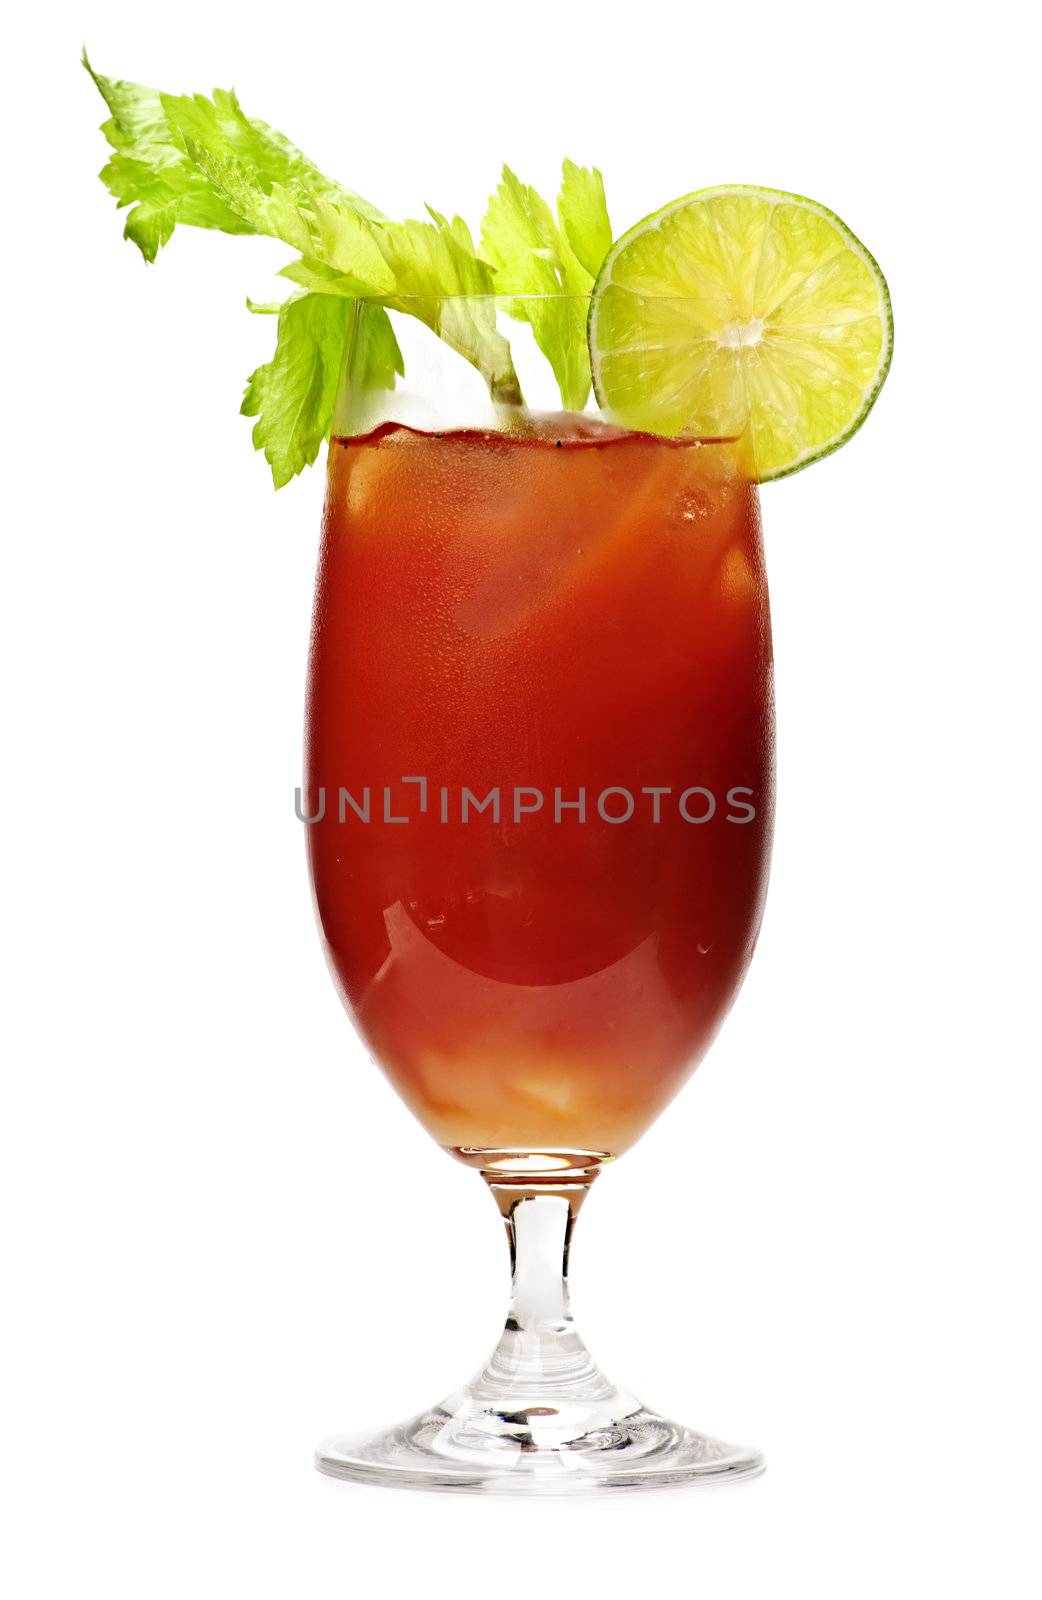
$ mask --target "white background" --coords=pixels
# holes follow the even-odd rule
[[[1033,456],[1039,345],[1038,184],[1029,163],[1029,46],[1019,7],[780,5],[392,5],[82,4],[17,10],[4,40],[4,291],[3,904],[10,942],[5,960],[2,1521],[11,1600],[98,1592],[109,1599],[689,1592],[714,1597],[1034,1596],[1038,1593],[1037,1040],[1038,491]],[[275,293],[279,246],[184,231],[146,271],[100,184],[102,105],[75,58],[85,37],[99,70],[181,90],[235,84],[245,104],[390,213],[414,214],[424,200],[479,218],[502,158],[550,192],[562,154],[603,167],[616,232],[681,193],[719,181],[761,182],[811,194],[839,211],[885,266],[898,327],[893,372],[870,423],[846,450],[763,494],[777,654],[780,801],[773,883],[758,957],[731,1019],[695,1081],[590,1200],[573,1257],[576,1310],[600,1360],[660,1408],[768,1451],[768,1476],[730,1489],[534,1504],[387,1493],[325,1483],[311,1471],[310,1448],[323,1433],[409,1414],[470,1373],[499,1331],[507,1283],[500,1226],[479,1182],[435,1149],[355,1043],[319,954],[292,802],[322,480],[317,470],[276,497],[237,408],[243,379],[267,353],[272,324],[247,316],[242,298]]]

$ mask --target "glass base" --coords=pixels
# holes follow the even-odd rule
[[[713,1439],[638,1406],[626,1414],[586,1429],[573,1408],[530,1407],[516,1412],[452,1413],[440,1405],[398,1426],[370,1435],[333,1437],[323,1443],[315,1455],[318,1470],[335,1478],[400,1487],[478,1493],[562,1495],[603,1489],[648,1488],[754,1477],[765,1469],[762,1454]]]
[[[566,1274],[572,1225],[593,1173],[576,1158],[562,1178],[560,1153],[540,1158],[547,1164],[544,1183],[532,1177],[533,1155],[524,1156],[524,1184],[503,1175],[503,1161],[488,1160],[493,1156],[521,1159],[506,1152],[481,1152],[484,1173],[506,1223],[512,1262],[512,1299],[503,1334],[483,1371],[439,1405],[401,1424],[373,1434],[333,1437],[318,1447],[315,1464],[324,1474],[345,1479],[405,1487],[507,1494],[567,1494],[605,1488],[641,1488],[752,1477],[765,1470],[760,1453],[715,1440],[650,1411],[633,1394],[613,1384],[597,1366],[575,1328],[570,1312]]]

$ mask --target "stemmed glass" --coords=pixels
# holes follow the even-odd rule
[[[769,617],[757,498],[744,439],[657,438],[620,429],[595,411],[563,414],[541,392],[542,368],[511,329],[527,408],[516,394],[494,396],[459,352],[467,326],[517,314],[517,303],[486,298],[433,301],[401,324],[407,378],[395,390],[372,387],[363,359],[385,313],[358,301],[335,414],[311,648],[303,815],[319,922],[335,981],[366,1045],[425,1128],[450,1153],[482,1174],[507,1225],[514,1287],[503,1336],[481,1373],[430,1410],[374,1435],[330,1439],[319,1448],[318,1467],[331,1475],[399,1485],[512,1492],[552,1492],[754,1475],[763,1458],[661,1417],[600,1372],[572,1324],[566,1283],[573,1223],[595,1177],[643,1133],[696,1066],[739,988],[756,940],[765,889],[773,809],[773,716]],[[457,330],[455,351],[429,329]]]

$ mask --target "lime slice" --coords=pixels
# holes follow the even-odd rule
[[[892,352],[892,315],[886,282],[871,255],[836,215],[811,200],[779,191],[746,186],[726,186],[689,194],[639,223],[612,247],[595,284],[588,323],[594,387],[601,406],[626,427],[668,435],[733,436],[749,430],[757,475],[762,482],[793,472],[839,447],[862,423],[884,382]]]

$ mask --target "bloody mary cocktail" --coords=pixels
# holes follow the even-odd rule
[[[364,438],[333,440],[312,643],[307,726],[307,794],[309,851],[320,924],[340,990],[369,1048],[426,1128],[447,1148],[621,1152],[650,1124],[703,1052],[736,993],[755,943],[764,893],[772,814],[772,711],[770,638],[757,502],[736,442],[667,441],[574,417],[545,417],[510,433],[462,431],[433,436],[388,423]]]

